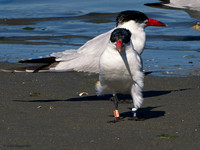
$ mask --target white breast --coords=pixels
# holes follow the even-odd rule
[[[103,88],[104,86],[104,92],[102,93],[122,93],[126,94],[130,93],[131,87],[132,86],[134,82],[133,80],[134,70],[138,70],[139,69],[137,63],[138,65],[138,60],[136,52],[131,49],[133,48],[127,48],[127,50],[123,52],[119,53],[116,49],[116,51],[110,48],[106,49],[102,55],[101,55],[99,67],[100,73],[100,81]]]

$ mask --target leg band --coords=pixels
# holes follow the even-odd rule
[[[137,109],[136,108],[132,108],[132,113],[136,113]]]
[[[116,108],[116,110],[114,110],[114,114],[115,118],[119,118],[120,116],[119,117],[119,112]]]
[[[137,109],[136,108],[132,108],[133,117],[136,117],[136,113]]]

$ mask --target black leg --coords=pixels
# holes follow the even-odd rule
[[[119,101],[116,95],[115,95],[112,97],[114,105],[116,110],[118,110],[118,101]]]
[[[114,123],[115,123],[119,121],[121,121],[120,118],[119,112],[118,109],[118,101],[119,101],[116,95],[113,95],[113,97],[111,97],[111,101],[113,101],[114,105],[115,108],[114,113],[115,120],[114,121],[110,121]]]

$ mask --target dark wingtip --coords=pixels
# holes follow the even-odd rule
[[[35,64],[39,63],[50,64],[56,62],[56,57],[49,57],[45,58],[34,59],[28,60],[22,60],[18,62],[20,63],[35,63]]]
[[[146,71],[148,72],[144,72],[145,76],[146,76],[152,73],[152,71]]]

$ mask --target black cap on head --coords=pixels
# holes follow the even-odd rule
[[[133,20],[138,23],[144,23],[144,21],[148,20],[148,17],[143,13],[138,11],[134,11],[128,10],[127,11],[123,11],[119,13],[116,19],[117,27],[119,23],[120,24],[123,24],[121,23],[127,22],[131,20]]]
[[[117,40],[121,40],[123,43],[127,43],[130,42],[131,34],[132,33],[128,30],[123,28],[118,28],[114,30],[111,34],[110,41],[113,42],[113,43],[119,41]]]

